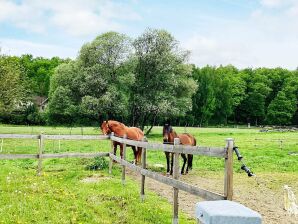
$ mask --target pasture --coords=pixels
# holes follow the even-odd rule
[[[113,168],[113,177],[109,176],[107,170],[95,171],[85,170],[86,166],[93,163],[94,159],[48,159],[43,162],[44,172],[40,178],[36,176],[37,160],[0,161],[0,223],[119,223],[169,223],[171,219],[171,206],[167,201],[167,190],[161,185],[148,181],[148,187],[151,191],[147,195],[145,203],[140,203],[138,181],[135,176],[131,175],[125,188],[121,185],[120,174],[120,168]],[[231,137],[235,139],[235,143],[239,148],[245,163],[253,172],[257,174],[257,178],[248,178],[244,172],[240,170],[240,165],[234,156],[234,179],[235,199],[259,212],[263,215],[265,223],[283,223],[281,219],[286,220],[286,223],[295,223],[294,217],[288,217],[282,209],[282,188],[284,184],[289,184],[298,195],[298,157],[294,154],[298,152],[298,132],[259,132],[259,129],[214,128],[174,128],[178,133],[189,132],[197,138],[198,145],[205,146],[224,146],[226,138]],[[195,156],[193,165],[194,169],[189,175],[181,177],[183,180],[220,192],[222,187],[223,173],[223,159]],[[45,152],[95,152],[99,151],[108,152],[110,148],[110,141],[102,141],[46,140]],[[0,133],[38,134],[42,132],[49,134],[100,134],[99,129],[89,127],[80,128],[11,126],[1,125]],[[25,140],[5,139],[1,145],[2,153],[36,153],[38,148],[37,140]],[[180,223],[194,223],[194,219],[189,218],[192,214],[194,207],[189,201],[195,202],[200,199],[187,195],[182,195],[181,206],[189,215],[180,214]],[[165,166],[166,162],[164,153],[154,151],[147,154],[148,166],[155,171],[165,172],[165,168],[154,165],[159,163]],[[148,137],[148,141],[162,142],[162,127],[155,127]],[[133,159],[132,150],[128,149],[128,161]]]

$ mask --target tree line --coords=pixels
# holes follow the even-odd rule
[[[292,71],[281,68],[253,68],[239,69],[231,65],[216,67],[212,66],[198,67],[188,63],[189,52],[181,48],[178,41],[166,30],[148,29],[135,39],[116,32],[110,32],[97,36],[93,41],[82,46],[76,59],[72,60],[55,57],[51,59],[40,58],[34,58],[30,55],[24,55],[20,57],[0,55],[0,122],[8,123],[66,125],[96,125],[104,119],[117,119],[127,124],[142,127],[149,126],[149,130],[154,125],[170,121],[173,125],[205,126],[210,125],[219,125],[251,123],[257,125],[269,124],[284,125],[298,125],[297,101],[298,97],[298,70]],[[49,98],[46,110],[41,113],[32,102],[35,96],[42,96]]]

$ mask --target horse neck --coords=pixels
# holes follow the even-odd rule
[[[169,137],[170,141],[168,141],[174,143],[174,139],[177,138],[178,138],[178,136],[176,132],[174,131],[173,130],[170,134],[170,139]]]
[[[119,135],[123,136],[121,135],[125,134],[126,130],[127,127],[122,123],[117,121],[109,120],[108,122],[110,130],[112,131],[110,132],[114,132],[115,135]]]

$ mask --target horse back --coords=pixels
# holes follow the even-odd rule
[[[183,145],[187,145],[196,146],[196,140],[194,136],[188,133],[184,133],[182,134],[178,134],[179,140],[180,138],[180,143]]]
[[[126,129],[127,136],[128,138],[133,140],[137,140],[139,141],[143,139],[144,135],[143,131],[140,129],[136,127],[130,127]]]

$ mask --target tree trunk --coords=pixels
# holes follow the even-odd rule
[[[150,127],[146,132],[145,135],[148,135],[151,131],[154,126],[156,121],[157,113],[154,115],[153,121]]]

